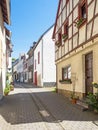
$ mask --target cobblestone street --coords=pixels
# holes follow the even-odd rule
[[[40,88],[33,86],[25,84],[16,84],[15,87],[14,91],[10,92],[9,96],[4,97],[2,101],[0,101],[0,130],[98,130],[98,115],[88,111],[84,111],[84,113],[78,106],[71,104],[71,102],[67,99],[60,95],[56,93],[52,92],[54,90],[51,88]]]

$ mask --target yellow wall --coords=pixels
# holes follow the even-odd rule
[[[62,79],[62,68],[67,66],[70,65],[71,65],[71,69],[72,79],[73,81],[73,75],[76,75],[75,86],[75,90],[76,92],[85,93],[85,55],[90,52],[92,51],[93,53],[93,80],[96,82],[98,82],[98,70],[97,72],[98,68],[98,38],[86,44],[82,47],[76,50],[77,52],[70,53],[69,56],[68,56],[64,58],[63,58],[56,63],[57,65],[57,75],[58,89],[61,89],[69,91],[73,91],[73,84],[63,84],[59,83],[59,80]]]

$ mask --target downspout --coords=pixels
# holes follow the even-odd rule
[[[56,92],[58,92],[58,68],[56,63]]]
[[[42,81],[43,79],[43,37],[42,40],[42,47],[41,45],[42,49],[41,47],[42,57]]]

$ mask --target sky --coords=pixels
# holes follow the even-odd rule
[[[52,25],[55,23],[56,15],[57,11],[58,3],[59,0],[11,0],[11,22],[10,29],[12,33],[11,40],[11,41],[13,45],[13,50],[12,57],[14,58],[18,58],[20,53],[27,53],[30,48],[30,46],[32,46],[34,41],[38,41],[38,40],[43,33]]]

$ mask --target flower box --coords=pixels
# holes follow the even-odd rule
[[[77,21],[75,25],[78,29],[86,20],[86,18],[81,18],[78,20]]]
[[[63,80],[59,80],[60,83],[65,84],[71,84],[72,83],[71,79],[65,79]]]
[[[61,42],[60,44],[60,41],[57,41],[55,44],[55,45],[60,46]]]
[[[67,34],[63,34],[62,37],[63,41],[65,41],[68,37],[68,35]]]

